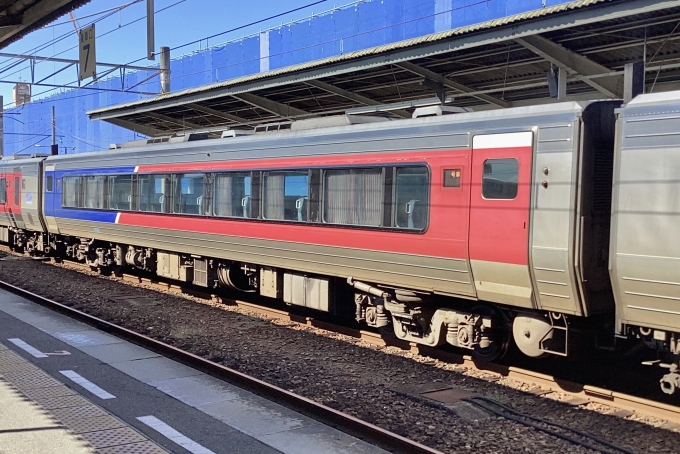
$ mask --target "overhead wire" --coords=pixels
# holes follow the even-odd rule
[[[97,36],[100,38],[123,28],[145,19],[146,15],[143,16],[125,24],[102,34]],[[62,87],[51,88],[32,95],[36,97],[52,92],[61,88],[71,88],[75,89],[79,87],[73,86],[69,87],[68,85],[76,83],[78,81],[72,81]],[[155,11],[156,14],[164,11],[177,5],[185,2],[187,0],[180,0],[165,7],[159,9]],[[60,55],[70,50],[77,48],[79,46],[74,46],[70,48],[59,52],[53,55],[52,57]],[[147,57],[143,57],[132,62],[127,63],[122,66],[128,65],[145,59]],[[115,12],[99,19],[96,22],[107,18],[114,14]],[[5,104],[5,107],[11,107],[13,103],[9,103]],[[97,92],[83,95],[82,96],[99,94]],[[70,32],[63,36],[68,36],[72,34],[72,32]],[[4,71],[1,67],[0,69],[0,74]],[[91,23],[87,25],[88,27]]]
[[[78,47],[77,45],[70,48],[63,50],[52,55],[48,57],[41,56],[36,58],[34,65],[41,62],[46,61],[46,58],[53,58]],[[66,39],[72,35],[71,31],[60,36],[56,41],[48,43],[36,51],[42,50],[48,47]],[[89,23],[82,28],[88,27],[109,17],[113,16],[116,12],[115,11],[108,14]],[[23,61],[10,65],[9,65],[4,68],[0,68],[0,74],[10,69],[18,64],[25,62],[28,59],[24,58]],[[5,76],[8,77],[23,71],[28,68],[23,68]]]
[[[144,0],[134,0],[125,4],[110,8],[94,13],[79,17],[80,20],[85,19],[109,12],[113,11],[117,12],[127,7],[140,2]],[[70,19],[69,21],[46,25],[41,28],[43,29],[50,28],[71,23]]]
[[[90,146],[101,150],[106,149],[105,147],[100,147],[102,146],[95,145],[81,138],[71,134],[63,130],[56,126],[54,126],[56,130],[57,130],[70,137],[80,142]]]
[[[326,2],[329,0],[317,0],[317,1],[292,9],[246,24],[215,34],[174,47],[170,50],[175,50],[181,48],[207,40],[212,38],[230,33],[280,17]],[[128,26],[145,19],[145,15],[122,26],[98,36],[98,38],[105,36],[124,27]],[[159,13],[186,1],[187,0],[180,0],[154,12]],[[146,59],[148,57],[144,56],[135,60],[130,61],[121,66],[131,65]],[[38,96],[60,89],[55,87],[33,95]],[[70,50],[77,48],[79,46],[75,46],[60,52],[54,55],[59,55]],[[78,82],[74,81],[64,85],[67,85]],[[6,105],[11,107],[11,102]],[[0,68],[0,73],[2,73],[2,68]],[[130,4],[136,3],[132,1]],[[74,86],[73,88],[79,88]],[[110,16],[107,16],[102,19]]]

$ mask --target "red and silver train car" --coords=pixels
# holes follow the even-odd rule
[[[447,343],[472,350],[478,357],[493,358],[502,353],[510,337],[527,356],[567,355],[586,332],[611,340],[616,334],[650,336],[666,350],[680,329],[680,320],[650,318],[654,311],[631,311],[632,292],[653,294],[645,285],[668,285],[665,296],[678,299],[678,268],[658,261],[659,277],[647,266],[636,274],[628,271],[662,252],[680,257],[674,246],[659,246],[654,242],[677,234],[677,182],[663,176],[680,166],[680,143],[673,147],[661,118],[674,98],[665,93],[663,102],[644,94],[621,110],[615,101],[568,103],[392,121],[346,116],[323,120],[324,128],[311,119],[277,127],[278,131],[242,135],[237,130],[220,139],[167,143],[88,154],[49,157],[42,161],[42,235],[23,233],[25,247],[80,259],[96,267],[131,266],[203,287],[228,286],[341,316],[349,314],[372,327],[390,329],[399,338],[432,346]],[[644,193],[653,200],[657,191],[668,196],[660,224],[650,204],[634,213],[637,228],[625,217],[632,200]],[[644,147],[663,142],[663,161],[640,158],[633,149],[640,135],[649,132]],[[626,135],[641,108],[654,128]],[[18,237],[23,229],[3,216],[0,229]],[[2,161],[0,167],[9,173],[12,161]],[[642,175],[651,182],[627,184]],[[656,226],[643,234],[645,223]]]

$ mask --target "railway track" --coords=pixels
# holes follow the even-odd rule
[[[437,450],[381,428],[339,411],[251,376],[211,361],[123,327],[43,297],[0,280],[0,287],[31,301],[80,321],[181,363],[215,377],[226,381],[314,419],[326,425],[331,426],[360,439],[394,453],[413,454],[443,454]]]
[[[567,395],[575,402],[602,404],[626,412],[632,412],[651,417],[665,420],[680,427],[680,407],[632,395],[603,388],[564,380],[554,376],[518,367],[480,361],[470,356],[393,339],[387,340],[377,333],[369,331],[355,329],[306,316],[301,316],[284,310],[272,308],[237,299],[227,299],[213,294],[185,288],[177,284],[159,281],[131,274],[121,274],[122,281],[135,285],[143,285],[159,291],[189,295],[240,308],[271,320],[280,320],[298,323],[351,337],[380,347],[393,346],[416,354],[456,365],[464,369],[484,373],[488,380],[510,379],[528,385],[540,387],[541,391],[536,394],[555,392]],[[68,262],[70,266],[91,271],[89,266],[76,262]]]

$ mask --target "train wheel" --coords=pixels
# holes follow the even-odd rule
[[[495,361],[503,357],[508,352],[509,336],[505,321],[501,312],[492,306],[483,304],[474,306],[471,311],[472,313],[486,316],[492,318],[492,330],[486,333],[482,341],[474,347],[472,354],[474,359],[488,362]]]

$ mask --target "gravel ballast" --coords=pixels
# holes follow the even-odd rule
[[[520,411],[578,429],[636,452],[675,453],[680,445],[680,433],[661,427],[665,423],[636,415],[626,418],[608,415],[616,410],[594,403],[576,408],[562,403],[558,392],[541,397],[526,393],[528,386],[505,379],[498,383],[485,381],[479,372],[457,370],[456,366],[391,347],[380,348],[355,339],[292,322],[268,320],[244,310],[190,297],[160,292],[122,282],[120,278],[103,276],[74,269],[69,263],[56,265],[0,252],[0,279],[48,298],[144,334],[312,399],[447,453],[467,452],[500,453],[534,452],[549,453],[583,453],[591,451],[524,425],[488,414],[466,404],[449,409],[418,396],[417,390],[451,387],[495,399]]]

